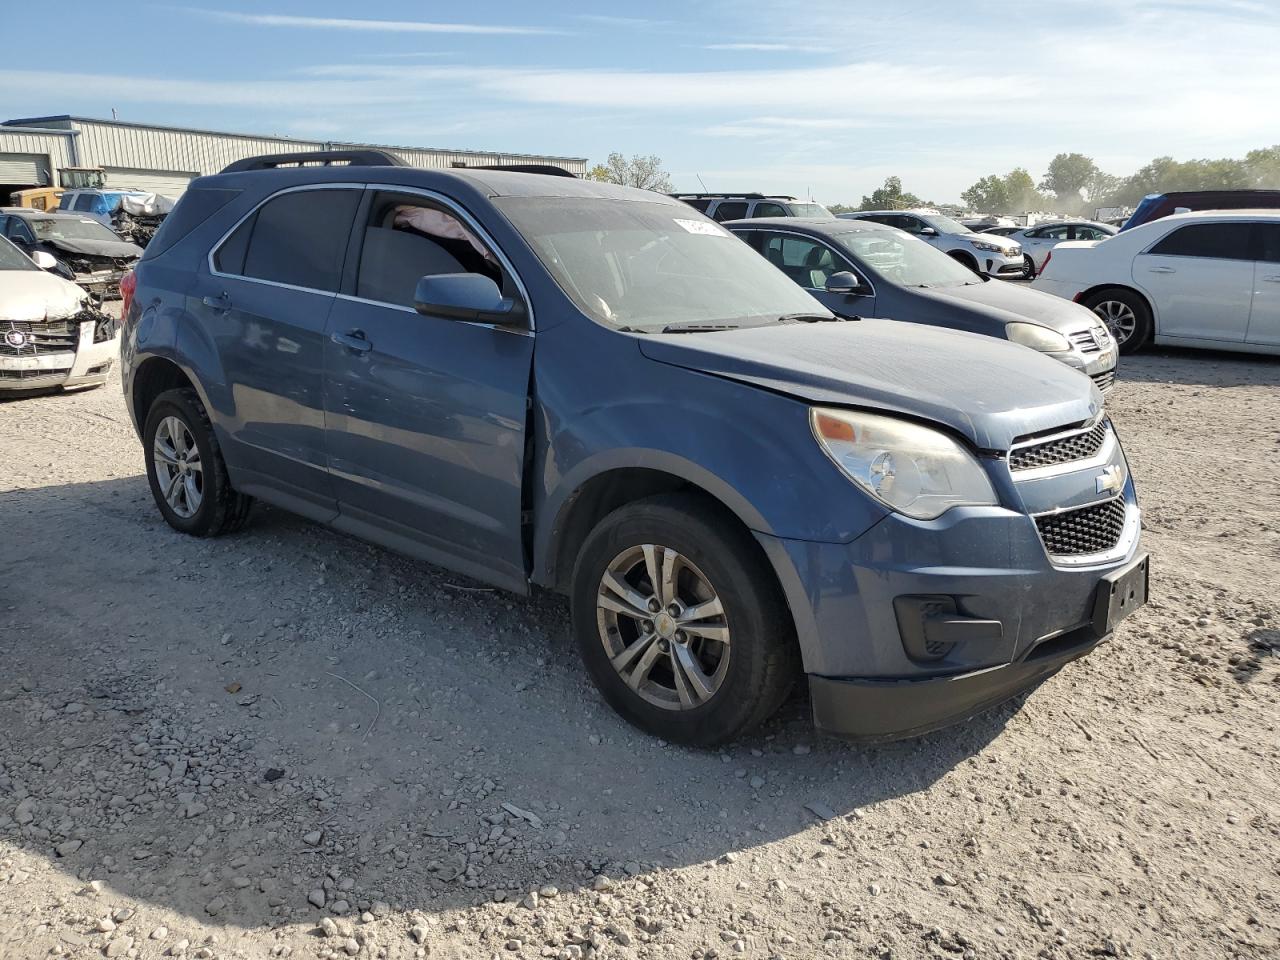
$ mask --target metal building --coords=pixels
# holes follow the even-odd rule
[[[194,177],[215,173],[237,159],[264,154],[358,147],[385,149],[417,167],[434,168],[521,163],[556,164],[578,175],[586,172],[586,159],[536,155],[307,140],[278,136],[256,136],[63,115],[12,120],[0,124],[0,205],[6,202],[10,192],[36,186],[62,186],[57,171],[70,167],[101,167],[108,186],[136,188],[169,196],[179,195]]]

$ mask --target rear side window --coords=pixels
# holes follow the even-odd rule
[[[690,199],[682,201],[700,212],[705,213],[709,206],[711,201],[706,198],[700,198],[696,199]]]
[[[1274,223],[1259,223],[1254,226],[1258,232],[1259,250],[1258,259],[1269,263],[1280,263],[1280,224]]]
[[[1236,260],[1252,260],[1250,241],[1252,225],[1246,222],[1225,222],[1190,224],[1179,228],[1159,241],[1149,252],[1154,255]]]
[[[143,259],[151,259],[167,250],[240,194],[240,190],[197,188],[190,188],[182,194],[174,208],[164,219],[156,233],[146,247]],[[238,262],[243,265],[243,255]]]
[[[336,292],[340,284],[343,261],[353,217],[362,192],[355,189],[318,189],[287,193],[269,200],[222,245],[215,256],[215,265],[219,271],[304,288]]]
[[[712,217],[717,221],[725,221],[745,218],[747,213],[748,205],[746,202],[732,201],[734,202],[721,202],[716,208]]]
[[[79,211],[91,211],[94,205],[95,197],[90,194],[80,194],[75,201],[74,210]]]
[[[781,205],[769,202],[761,202],[756,204],[755,208],[752,214],[752,218],[777,217],[783,217],[787,216],[787,212]]]

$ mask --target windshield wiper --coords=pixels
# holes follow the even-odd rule
[[[716,332],[739,329],[740,325],[735,324],[690,322],[692,323],[683,323],[669,324],[662,329],[661,333],[683,333]]]
[[[823,322],[844,322],[845,318],[835,315],[824,315],[804,313],[795,313],[791,314],[785,314],[778,317],[778,322],[806,322],[810,323]]]

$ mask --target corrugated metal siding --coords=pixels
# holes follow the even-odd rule
[[[188,188],[189,182],[198,174],[187,172],[173,172],[132,168],[106,167],[106,186],[114,188],[130,188],[158,194],[175,199]]]
[[[15,184],[50,185],[49,157],[45,154],[0,153],[0,183]]]
[[[6,130],[0,126],[0,163],[7,160],[28,163],[31,156],[41,156],[45,179],[34,181],[16,179],[8,180],[0,176],[0,182],[29,182],[44,185],[52,185],[49,179],[57,168],[71,165],[70,142],[71,138],[63,135],[34,133],[23,131]]]
[[[80,122],[77,126],[80,132],[80,148],[83,164],[164,171],[191,172],[200,175],[215,173],[233,161],[255,155],[293,151],[323,149],[321,142],[275,140],[108,124]]]

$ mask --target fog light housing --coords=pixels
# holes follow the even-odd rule
[[[931,663],[943,660],[960,645],[997,643],[1003,639],[1003,627],[1000,621],[970,617],[961,613],[955,597],[943,595],[927,596],[901,596],[894,599],[894,606],[904,650],[914,662]]]

